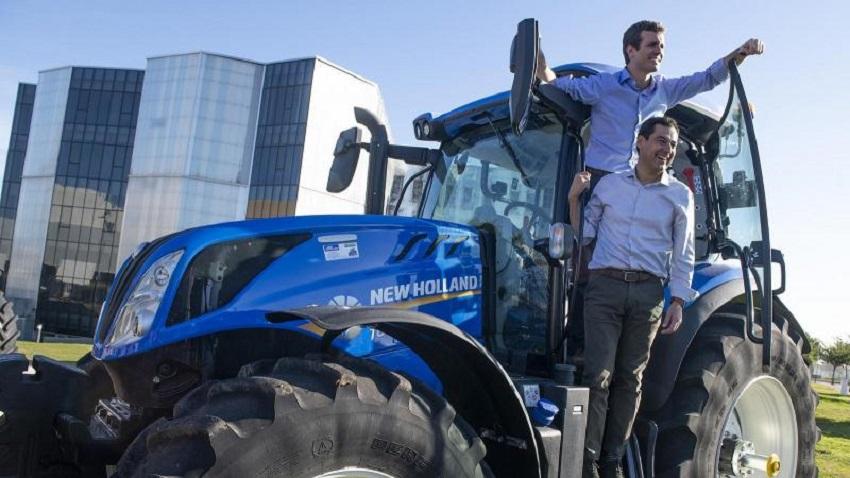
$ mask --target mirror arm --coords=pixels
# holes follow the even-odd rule
[[[435,167],[441,157],[440,150],[418,147],[394,145],[390,144],[388,148],[388,154],[391,158],[403,160],[407,164],[419,166],[428,166]]]

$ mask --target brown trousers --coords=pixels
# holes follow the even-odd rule
[[[654,277],[640,282],[627,282],[591,271],[589,282],[585,291],[584,312],[585,342],[583,383],[590,388],[588,419],[585,447],[599,459],[610,460],[622,458],[640,401],[642,375],[649,358],[650,348],[658,330],[663,309],[663,280]]]

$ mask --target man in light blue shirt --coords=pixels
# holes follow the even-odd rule
[[[586,437],[585,476],[594,478],[593,461],[601,459],[605,476],[615,476],[640,402],[642,375],[648,361],[651,346],[659,327],[662,334],[674,333],[682,323],[683,304],[694,299],[697,293],[690,288],[694,266],[694,201],[692,191],[665,171],[675,155],[678,139],[678,127],[674,120],[663,117],[652,117],[642,124],[637,139],[639,158],[634,169],[607,175],[598,182],[584,211],[583,241],[595,239],[596,245],[590,265],[590,278],[584,296],[585,342],[583,384],[590,388]],[[576,176],[569,192],[570,213],[573,224],[581,220],[581,193],[590,186],[590,173],[582,172]],[[672,301],[662,320],[665,283],[669,283]]]
[[[669,108],[698,94],[713,89],[728,77],[728,62],[733,59],[740,64],[746,56],[763,53],[764,46],[758,39],[751,39],[725,57],[714,62],[707,70],[676,78],[666,78],[657,73],[664,55],[664,28],[659,21],[641,21],[630,26],[623,36],[623,53],[626,64],[625,68],[616,73],[604,73],[578,78],[565,76],[558,78],[548,66],[542,52],[539,57],[537,75],[542,81],[547,81],[566,92],[574,99],[591,106],[590,139],[586,155],[586,166],[593,175],[594,183],[603,175],[609,172],[627,171],[633,166],[635,143],[639,126],[648,118],[664,115]]]

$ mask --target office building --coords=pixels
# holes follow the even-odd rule
[[[366,107],[385,120],[383,101],[375,84],[318,56],[267,64],[202,52],[149,58],[145,70],[69,67],[41,71],[37,85],[20,85],[0,206],[0,258],[5,262],[6,293],[25,322],[23,331],[40,322],[46,331],[58,334],[92,336],[101,304],[118,265],[139,243],[192,226],[251,218],[330,213],[363,213],[367,167],[359,167],[351,188],[337,195],[324,191],[338,133],[354,125],[353,106]]]

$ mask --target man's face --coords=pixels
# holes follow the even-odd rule
[[[644,30],[641,34],[641,46],[637,50],[630,46],[626,48],[630,59],[629,63],[641,71],[652,72],[658,71],[662,62],[665,44],[664,41],[664,34]]]
[[[637,144],[639,155],[638,163],[649,170],[656,172],[663,172],[672,161],[675,156],[678,138],[678,134],[675,128],[672,128],[665,125],[657,124],[652,134],[648,138],[638,135]]]

